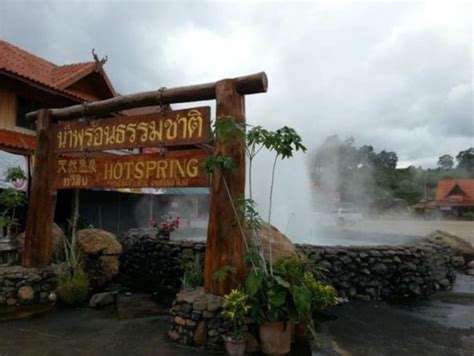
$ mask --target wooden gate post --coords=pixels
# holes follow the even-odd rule
[[[46,109],[39,110],[37,121],[37,130],[34,167],[33,173],[31,193],[28,208],[25,238],[22,259],[22,265],[26,267],[36,267],[49,265],[51,256],[52,242],[52,232],[56,199],[56,191],[53,186],[55,171],[54,137],[53,126],[51,120],[50,110]]]
[[[233,171],[223,174],[218,171],[213,173],[210,189],[210,209],[206,252],[205,256],[204,283],[206,292],[221,295],[228,293],[236,285],[229,277],[224,281],[218,281],[213,278],[215,272],[226,266],[230,266],[236,269],[235,279],[239,281],[243,280],[245,271],[243,238],[237,224],[235,215],[232,208],[230,199],[237,200],[244,196],[245,190],[245,148],[242,142],[224,142],[216,139],[215,146],[215,154],[229,156],[233,161],[236,167]],[[217,121],[225,117],[232,117],[236,122],[245,124],[245,110],[244,97],[236,91],[236,80],[228,79],[217,82],[215,90],[216,97]],[[228,186],[231,197],[229,197],[225,186],[224,178]]]

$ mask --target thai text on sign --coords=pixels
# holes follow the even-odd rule
[[[104,188],[133,188],[150,187],[155,188],[178,187],[207,187],[209,183],[207,174],[202,169],[204,161],[208,155],[206,151],[198,149],[168,152],[165,156],[158,154],[150,154],[115,156],[100,156],[83,158],[73,157],[58,157],[56,165],[55,187],[59,189]]]
[[[69,152],[148,147],[161,145],[172,146],[194,144],[200,144],[209,142],[210,122],[210,107],[200,107],[191,109],[164,112],[135,116],[98,120],[86,121],[62,122],[58,123],[56,131],[56,152]]]

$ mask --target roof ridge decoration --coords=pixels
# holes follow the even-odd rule
[[[116,95],[111,83],[102,67],[107,60],[107,57],[87,62],[81,62],[64,65],[57,65],[7,42],[0,39],[0,72],[4,72],[7,75],[13,75],[32,82],[38,83],[46,87],[51,88],[68,97],[77,101],[91,101],[95,100],[92,96],[72,90],[66,88],[91,73],[96,72],[102,76],[110,92],[112,97]]]

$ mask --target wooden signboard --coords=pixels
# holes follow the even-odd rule
[[[55,141],[55,151],[59,153],[83,151],[97,151],[102,150],[136,148],[156,146],[175,146],[208,143],[210,130],[210,107],[200,107],[189,109],[156,113],[136,116],[79,122],[61,122],[56,125]]]
[[[159,154],[148,154],[119,156],[73,157],[61,157],[57,159],[54,185],[56,189],[112,188],[132,188],[151,187],[155,188],[176,187],[209,187],[208,176],[202,169],[203,164],[208,155],[205,150],[194,149],[192,150],[172,151],[167,153],[163,156]]]

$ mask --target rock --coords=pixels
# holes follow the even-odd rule
[[[64,245],[65,235],[63,230],[55,223],[53,225],[52,252],[52,256],[58,259],[64,255]],[[24,250],[23,249],[25,235],[25,232],[21,232],[17,237],[18,243],[19,241],[20,251]]]
[[[356,295],[354,298],[358,300],[366,302],[370,302],[371,300],[370,296],[368,295]]]
[[[171,339],[175,341],[176,341],[180,338],[180,334],[178,332],[174,331],[169,331],[168,334]]]
[[[95,255],[99,254],[104,255],[118,255],[122,254],[122,247],[117,240],[114,234],[101,229],[82,229],[77,232],[77,242],[80,249],[82,253],[89,255]]]
[[[190,304],[193,304],[198,297],[204,295],[204,290],[201,286],[197,288],[193,289],[185,289],[180,291],[176,296],[176,300],[178,303],[183,302]]]
[[[83,256],[85,272],[88,274],[91,284],[95,288],[100,288],[110,281],[118,274],[120,265],[119,258],[122,251],[122,247],[118,242],[114,234],[100,229],[85,229],[77,231],[77,240],[79,249]]]
[[[262,222],[260,228],[257,233],[259,238],[260,238],[263,249],[263,254],[267,262],[270,258],[269,253],[269,241],[271,242],[272,250],[272,260],[275,261],[278,257],[283,256],[289,256],[297,252],[295,245],[291,242],[289,238],[282,233],[275,227],[264,222]]]
[[[197,301],[193,303],[193,309],[199,311],[203,311],[207,309],[207,301]]]
[[[466,270],[466,274],[472,276],[474,276],[474,268],[473,268]]]
[[[7,306],[15,306],[17,303],[18,302],[17,299],[13,298],[7,298],[6,302]]]
[[[184,326],[185,324],[186,326],[186,320],[183,318],[179,316],[176,316],[174,320],[176,324]]]
[[[189,326],[195,326],[196,324],[196,322],[190,319],[186,319],[186,325]]]
[[[468,256],[470,255],[474,256],[474,247],[468,242],[459,237],[443,231],[438,230],[428,235],[428,240],[438,243],[445,244],[450,247],[454,255],[464,256]]]
[[[195,330],[194,337],[194,341],[197,345],[202,346],[206,345],[207,339],[207,324],[205,320],[201,320],[198,324]]]
[[[51,292],[48,296],[48,301],[52,303],[56,303],[57,300],[57,296],[55,292]]]
[[[115,292],[103,292],[101,293],[97,293],[92,296],[89,303],[89,306],[93,308],[105,306],[113,304],[115,304],[116,300],[116,297],[117,293]]]
[[[438,283],[441,284],[439,285],[445,288],[447,288],[451,285],[450,284],[449,280],[444,278],[445,279],[441,279]]]
[[[20,287],[17,293],[17,296],[20,303],[23,304],[31,303],[34,299],[34,293],[35,295],[33,288],[29,286],[24,286]]]
[[[473,260],[468,263],[467,264],[467,268],[472,269],[474,269],[474,260]]]
[[[453,256],[451,260],[451,262],[452,266],[457,267],[459,267],[464,266],[465,262],[464,257],[460,256]]]
[[[345,263],[343,264],[348,264],[352,261],[350,257],[348,256],[344,256],[340,258],[341,262]]]
[[[386,273],[388,269],[387,266],[381,263],[378,263],[373,267],[373,271],[378,274],[382,274]]]
[[[223,304],[224,300],[223,298],[219,296],[209,295],[208,300],[207,307],[207,311],[212,312],[214,312],[221,308]]]

